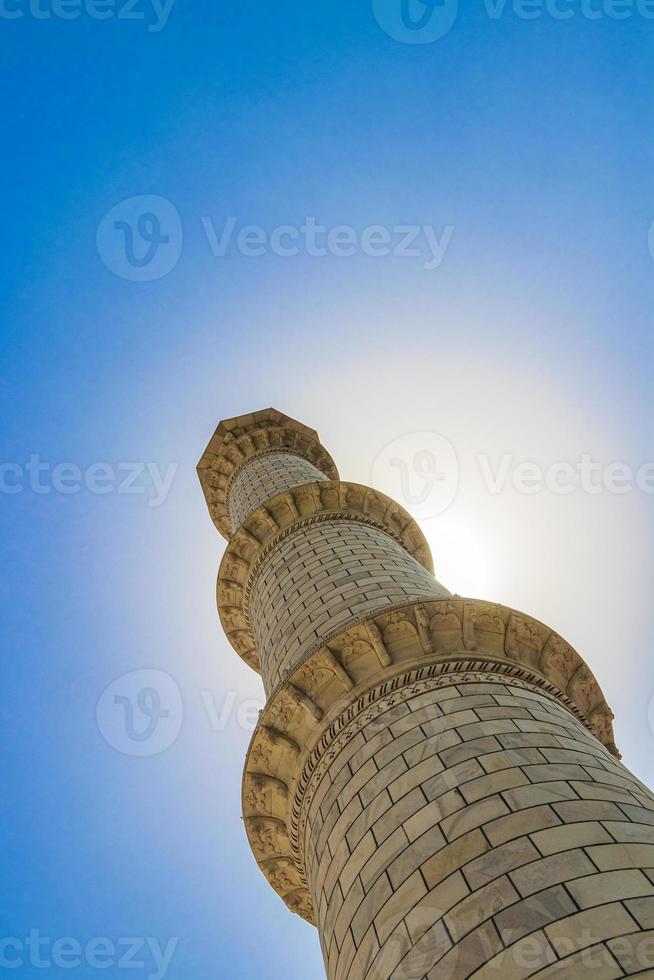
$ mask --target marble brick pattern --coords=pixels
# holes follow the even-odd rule
[[[379,609],[415,600],[447,597],[449,593],[398,543],[387,532],[357,521],[326,520],[302,527],[280,541],[263,562],[254,580],[249,603],[250,619],[261,661],[265,687],[268,694],[310,650],[323,643],[327,634],[341,631]]]
[[[654,969],[654,796],[561,705],[545,694],[491,681],[442,687],[399,703],[357,730],[334,757],[311,798],[304,848],[307,872],[329,980],[445,980],[538,977],[620,977]]]
[[[262,513],[265,540],[245,529],[218,594],[224,621],[234,635],[255,646],[268,701],[253,742],[243,799],[246,828],[261,871],[292,911],[317,924],[329,980],[514,980],[534,976],[570,980],[654,975],[654,796],[587,730],[602,707],[595,729],[612,746],[611,713],[586,664],[544,625],[502,608],[482,613],[483,629],[466,611],[396,539],[398,524],[393,508],[348,507],[348,496],[314,431],[272,409],[222,422],[202,459],[201,473],[212,518],[229,538],[254,511],[288,488],[329,479],[309,460],[319,459],[333,482],[334,511],[286,504],[287,523]],[[369,617],[411,604],[416,612],[400,644],[396,625],[363,625]],[[449,598],[454,609],[428,614],[429,600]],[[363,638],[344,647],[338,637],[351,628]],[[540,676],[546,650],[549,670]]]
[[[229,489],[229,508],[230,522],[233,529],[238,528],[257,508],[279,493],[293,486],[327,480],[327,476],[305,458],[288,452],[271,452],[251,457],[236,474]]]

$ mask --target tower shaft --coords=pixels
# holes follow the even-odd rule
[[[235,649],[262,677],[267,700],[248,752],[243,783],[243,812],[250,845],[263,873],[290,909],[317,926],[329,980],[409,980],[477,977],[619,977],[654,968],[654,948],[647,930],[654,927],[654,797],[619,761],[612,734],[612,715],[590,669],[563,638],[529,616],[496,604],[452,596],[434,577],[429,549],[417,524],[399,505],[373,489],[341,481],[331,459],[312,430],[272,409],[221,422],[200,463],[199,474],[213,520],[229,542],[217,579],[220,621]]]

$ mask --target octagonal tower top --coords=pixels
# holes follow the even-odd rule
[[[229,540],[239,524],[230,505],[229,492],[235,477],[253,458],[269,453],[290,453],[303,458],[329,480],[339,480],[338,471],[331,457],[320,442],[318,432],[273,408],[268,408],[221,421],[197,465],[198,475],[213,522],[223,536]]]

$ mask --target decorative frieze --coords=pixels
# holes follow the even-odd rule
[[[305,458],[330,480],[338,480],[338,472],[330,456],[321,444],[315,431],[272,408],[220,422],[198,465],[198,474],[209,510],[215,525],[223,536],[229,539],[235,529],[231,524],[229,510],[229,490],[231,482],[251,457],[269,452],[290,452]]]
[[[453,672],[460,678],[456,683],[488,682],[494,675],[509,680],[513,686],[527,686],[557,700],[589,730],[614,756],[620,757],[613,740],[612,714],[596,681],[577,653],[567,642],[532,618],[499,605],[478,600],[448,599],[422,603],[413,603],[373,617],[341,633],[326,646],[309,655],[270,697],[252,741],[245,771],[255,771],[270,739],[270,725],[278,725],[277,738],[288,737],[288,749],[279,753],[274,773],[290,788],[301,778],[299,744],[307,751],[316,742],[335,712],[373,710],[374,700],[390,690],[390,698],[397,698],[396,689],[406,686],[408,694],[416,694],[414,684],[451,685]],[[299,710],[299,703],[288,692],[302,689],[319,707],[325,718],[319,726],[309,712]],[[535,664],[532,645],[517,641],[508,624],[512,623],[520,636],[546,638]],[[290,795],[286,832],[291,839],[297,815],[292,812]],[[380,676],[388,678],[381,687],[369,688]],[[346,683],[335,667],[338,662],[347,673]],[[425,627],[428,623],[428,646],[432,650],[425,651]],[[464,640],[464,623],[471,626]],[[502,637],[502,650],[496,638]]]
[[[257,576],[270,554],[290,537],[323,522],[357,523],[381,531],[396,541],[429,572],[433,570],[430,550],[422,533],[409,515],[382,494],[369,488],[341,482],[335,484],[327,481],[290,488],[277,495],[249,516],[232,537],[221,563],[217,586],[217,601],[222,625],[229,640],[242,658],[260,672],[261,662],[250,617],[250,598]]]

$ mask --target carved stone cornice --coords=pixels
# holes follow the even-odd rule
[[[620,757],[613,740],[611,712],[601,690],[585,662],[563,638],[533,618],[495,603],[456,598],[409,604],[384,611],[342,632],[302,660],[270,697],[253,736],[246,761],[243,788],[245,825],[255,857],[267,878],[291,909],[313,922],[311,902],[304,878],[300,845],[303,801],[314,771],[347,726],[387,697],[413,696],[416,684],[447,685],[503,678],[514,686],[526,686],[561,703],[616,757]],[[276,810],[272,791],[263,806],[253,808],[252,784],[270,788],[268,781],[257,785],[258,778],[285,786],[286,812],[281,820],[278,795]],[[272,873],[279,866],[288,871],[283,889],[275,886]],[[261,844],[264,830],[267,846]]]
[[[431,553],[423,533],[408,512],[382,493],[366,486],[342,481],[322,481],[293,487],[272,498],[248,517],[231,539],[222,560],[218,576],[217,599],[221,624],[234,649],[254,669],[260,672],[260,663],[250,622],[248,609],[250,592],[258,570],[269,553],[289,535],[311,524],[328,520],[337,520],[364,523],[390,535],[428,571],[433,572]]]
[[[197,471],[212,519],[221,534],[229,540],[233,532],[229,518],[228,497],[229,485],[235,474],[251,457],[270,451],[292,452],[307,459],[331,480],[338,480],[338,471],[330,455],[322,445],[316,432],[299,422],[273,409],[266,410],[222,421],[210,441],[198,464]]]

